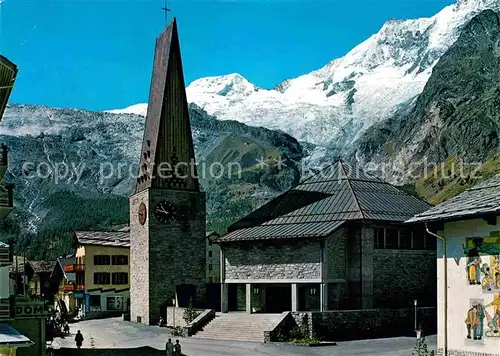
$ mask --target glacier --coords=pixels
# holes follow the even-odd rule
[[[346,149],[370,126],[393,115],[396,110],[409,102],[421,93],[437,61],[457,39],[463,26],[477,14],[486,9],[500,10],[500,0],[459,0],[431,17],[411,20],[388,20],[379,31],[353,49],[343,57],[334,60],[318,70],[283,82],[273,89],[259,88],[237,73],[221,76],[207,77],[195,80],[186,89],[189,102],[193,102],[220,120],[236,120],[249,125],[281,130],[302,141],[322,147]],[[146,116],[147,104],[137,104],[126,108],[108,111],[115,113],[130,113]]]

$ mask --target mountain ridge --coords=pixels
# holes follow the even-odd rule
[[[446,7],[432,17],[413,20],[388,20],[379,31],[355,47],[344,56],[336,59],[317,70],[282,82],[273,89],[263,89],[251,83],[239,74],[201,78],[194,81],[187,87],[188,100],[195,103],[220,120],[234,119],[250,125],[282,130],[303,141],[317,145],[342,149],[350,146],[368,127],[389,117],[421,93],[437,61],[457,39],[463,26],[478,13],[486,9],[500,10],[500,3],[495,0],[463,0]],[[144,116],[147,104],[139,104],[132,107],[111,112],[133,112]]]
[[[393,175],[396,170],[414,171],[424,177],[417,179],[417,194],[436,203],[442,201],[486,178],[500,171],[500,59],[500,13],[490,10],[485,10],[471,20],[464,29],[459,38],[441,58],[436,65],[423,91],[412,105],[400,111],[392,117],[373,126],[364,133],[356,144],[356,156],[359,161],[385,165],[391,168],[387,170],[385,178],[391,180],[398,179]],[[439,166],[438,175],[433,171],[425,175],[430,165]],[[479,172],[483,177],[476,176]]]

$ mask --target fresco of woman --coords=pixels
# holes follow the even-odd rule
[[[481,260],[479,256],[474,256],[476,257],[469,257],[468,263],[466,267],[468,271],[468,278],[470,285],[481,284],[480,279],[481,272],[480,274],[480,272]]]

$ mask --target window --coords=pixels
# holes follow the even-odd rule
[[[386,248],[389,249],[397,249],[399,245],[399,234],[397,229],[387,229],[386,232]]]
[[[209,271],[213,271],[211,270],[213,269],[211,264],[209,264],[208,267]]]
[[[107,297],[107,310],[112,311],[112,310],[116,310],[116,303],[115,297]]]
[[[128,284],[128,273],[121,272],[117,272],[112,274],[112,284],[120,285],[121,284]]]
[[[412,235],[410,230],[406,228],[404,228],[399,231],[399,236],[400,248],[403,249],[411,249],[412,247]]]
[[[110,273],[99,272],[95,272],[94,275],[94,284],[99,285],[99,284],[102,285],[110,284]]]
[[[422,250],[424,249],[425,245],[425,231],[422,229],[417,229],[413,231],[413,249]]]
[[[374,231],[374,248],[377,249],[381,249],[385,248],[385,242],[384,244],[385,234],[385,229],[383,228],[376,228]]]
[[[110,265],[110,256],[108,255],[95,255],[94,258],[94,265]]]
[[[91,308],[92,307],[100,307],[101,305],[101,299],[100,295],[90,295],[90,300],[89,300]]]
[[[212,257],[212,250],[209,250],[208,253],[208,257]]]
[[[115,265],[127,265],[128,263],[128,256],[126,255],[113,255],[112,258],[112,264]]]

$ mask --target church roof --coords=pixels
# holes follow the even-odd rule
[[[479,216],[492,215],[500,215],[500,174],[491,178],[440,204],[422,213],[416,215],[408,221],[408,223],[423,222],[460,220]]]
[[[181,189],[195,191],[199,191],[196,168],[188,105],[185,88],[179,40],[176,20],[174,19],[156,40],[155,54],[143,140],[140,159],[139,173],[136,184],[135,193],[148,188],[172,189]]]
[[[346,222],[360,220],[394,222],[403,222],[414,215],[428,209],[429,205],[414,197],[409,195],[390,184],[365,172],[358,167],[341,161],[338,161],[315,175],[305,180],[294,188],[284,193],[230,226],[227,234],[218,239],[219,242],[312,237],[324,237],[329,235]]]
[[[76,231],[75,234],[78,244],[83,245],[97,245],[119,247],[130,247],[130,233],[126,231]]]

